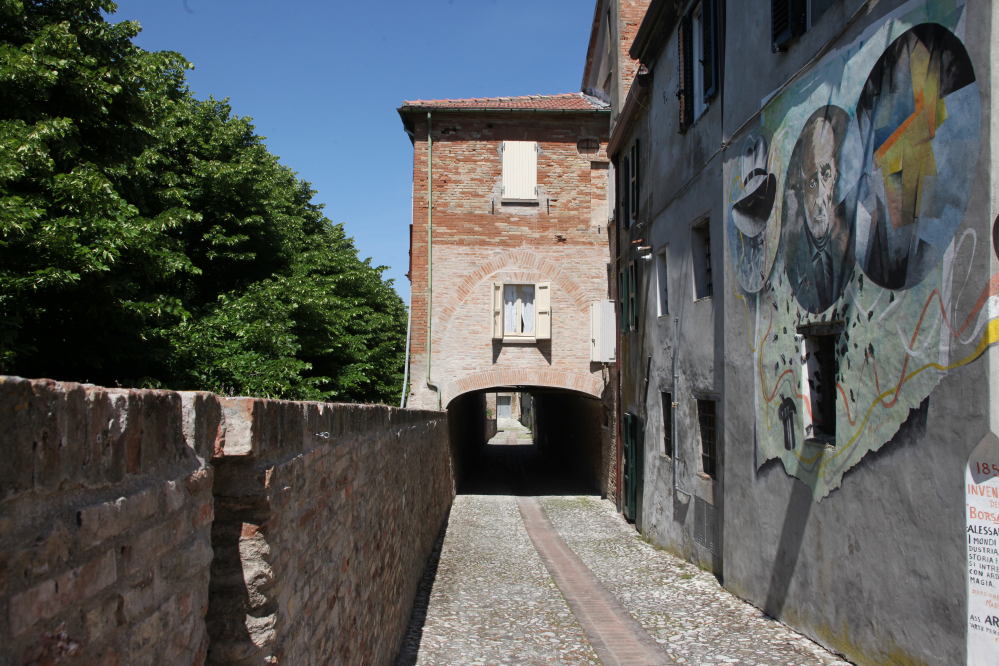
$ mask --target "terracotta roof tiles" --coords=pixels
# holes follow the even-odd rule
[[[593,97],[580,93],[566,93],[550,95],[536,95],[507,97],[404,101],[402,109],[425,108],[448,109],[484,110],[516,109],[550,111],[568,110],[579,111],[597,111],[609,109],[609,105]]]

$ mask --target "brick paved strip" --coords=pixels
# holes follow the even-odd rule
[[[520,497],[518,504],[529,536],[604,666],[668,666],[676,663],[667,657],[645,630],[607,590],[558,534],[536,497]]]

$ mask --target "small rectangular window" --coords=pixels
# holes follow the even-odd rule
[[[504,288],[504,336],[534,335],[534,327],[535,313],[534,302],[535,290],[534,285],[516,285],[506,284]]]
[[[695,300],[711,297],[713,293],[710,228],[710,220],[705,220],[692,228],[692,265],[694,273],[693,279]]]
[[[504,141],[501,146],[502,156],[502,197],[503,201],[515,202],[520,201],[536,201],[538,196],[537,181],[537,166],[538,144],[532,141]]]
[[[673,433],[673,424],[672,393],[668,392],[661,392],[661,398],[663,417],[663,454],[671,458],[674,456]]]
[[[493,283],[492,338],[503,340],[521,338],[532,340],[551,339],[551,315],[550,282],[532,284],[513,284]]]
[[[667,261],[666,250],[656,255],[656,272],[657,294],[657,317],[664,317],[669,315],[668,299],[667,266]]]
[[[716,443],[716,422],[715,401],[711,400],[697,399],[697,405],[698,419],[701,443],[701,468],[703,473],[712,478],[716,478],[717,468]]]
[[[802,361],[805,366],[803,374],[802,396],[807,406],[803,421],[805,425],[805,439],[829,446],[834,446],[836,439],[836,388],[835,377],[837,373],[836,350],[837,334],[832,332],[818,335],[805,335],[801,337],[804,347]]]
[[[831,7],[837,0],[771,0],[772,52],[784,51],[793,39],[800,36],[817,24],[820,19]]]
[[[637,328],[638,321],[637,300],[637,263],[633,261],[629,263],[628,272],[628,299],[629,327],[633,330]]]

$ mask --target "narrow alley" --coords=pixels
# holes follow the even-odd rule
[[[608,501],[531,443],[531,433],[513,419],[504,419],[462,485],[426,570],[397,666],[468,664],[746,664],[843,665],[842,660],[723,589],[713,575],[643,541]]]

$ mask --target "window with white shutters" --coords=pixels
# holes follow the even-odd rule
[[[502,200],[507,201],[536,201],[538,196],[537,169],[538,143],[531,141],[505,141],[501,144],[502,160]]]
[[[494,283],[492,289],[492,338],[502,340],[528,340],[551,339],[551,311],[550,282],[532,284],[510,284]]]

